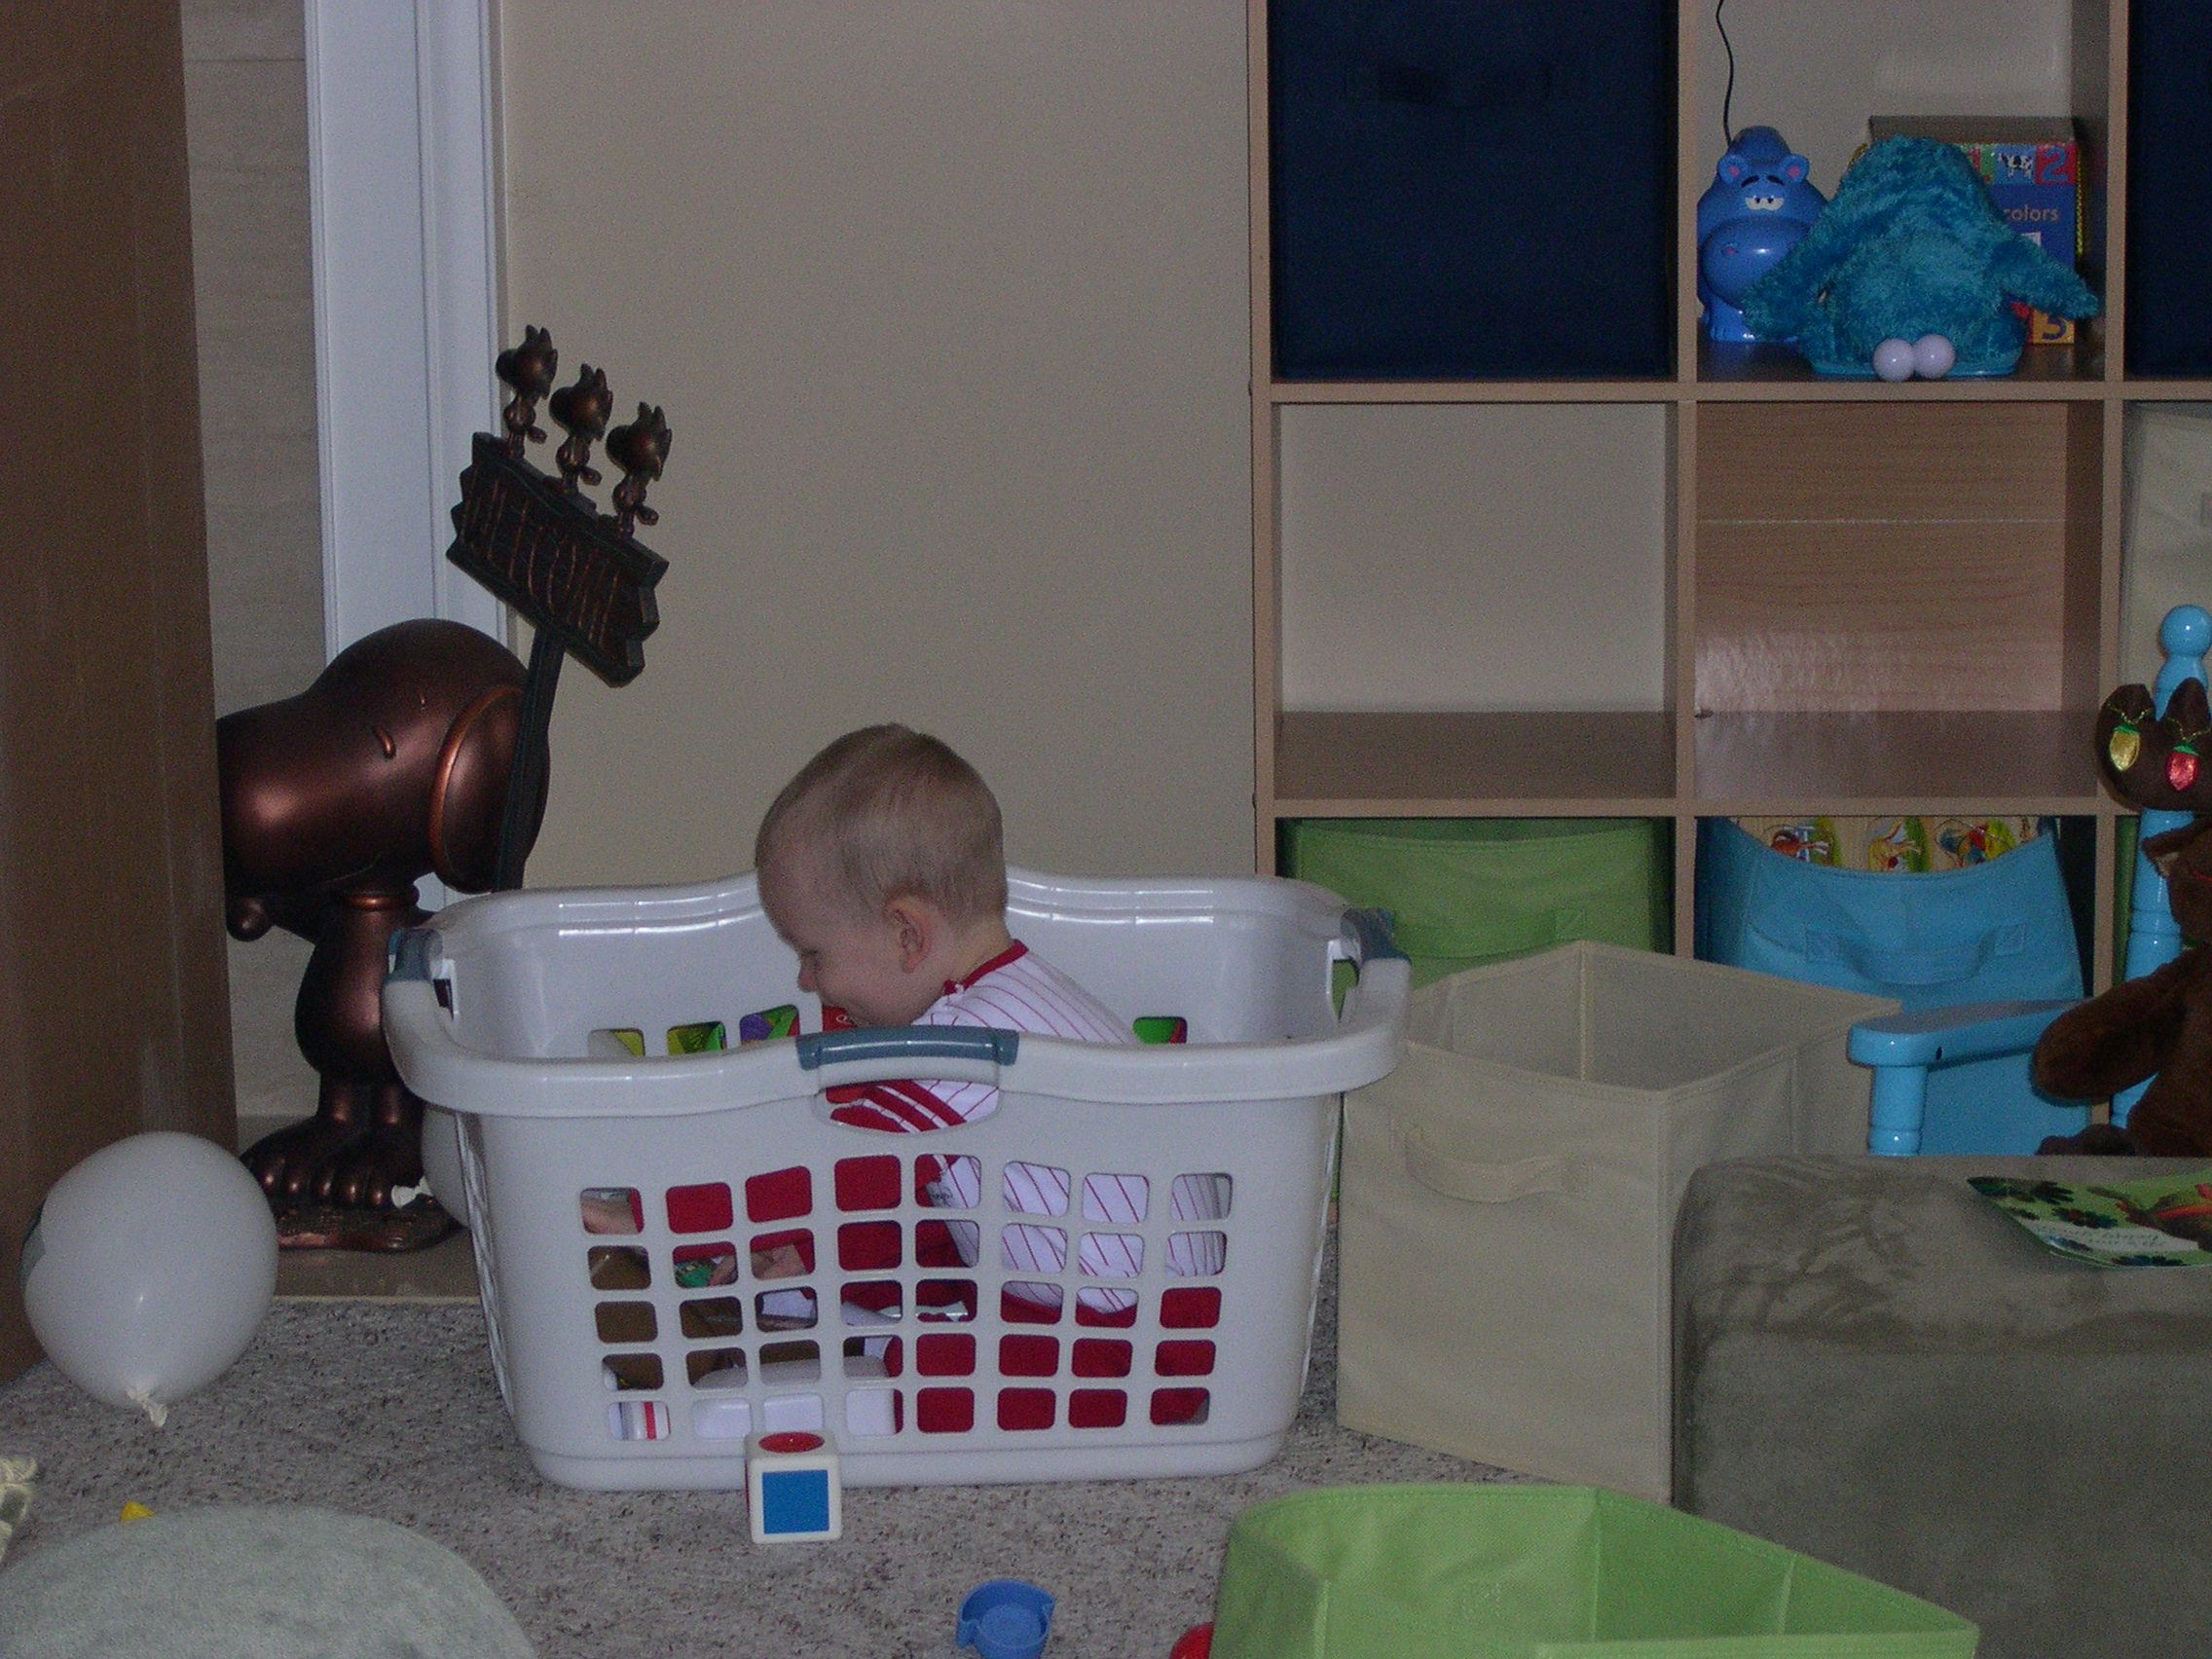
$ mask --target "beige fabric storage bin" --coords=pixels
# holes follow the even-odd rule
[[[1714,1160],[1773,1153],[1854,1153],[1865,1148],[1871,1073],[1847,1062],[1845,1037],[1856,1021],[1898,1012],[1896,1001],[1583,940],[1531,957],[1466,972],[1414,994],[1405,1057],[1386,1079],[1346,1096],[1342,1188],[1338,1419],[1345,1426],[1541,1476],[1666,1500],[1671,1485],[1671,1232],[1691,1173]]]

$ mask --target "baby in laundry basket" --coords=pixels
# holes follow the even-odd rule
[[[811,759],[772,803],[756,841],[760,901],[777,932],[799,955],[798,984],[851,1023],[866,1026],[941,1025],[1013,1029],[1098,1043],[1134,1043],[1132,1030],[1090,992],[1012,939],[1006,920],[1007,890],[1000,807],[977,772],[940,741],[893,724],[846,733]],[[971,1121],[996,1108],[996,1090],[982,1084],[865,1085],[862,1102],[834,1114],[842,1121],[890,1129],[927,1129]]]
[[[895,723],[848,732],[809,760],[773,802],[756,836],[756,863],[761,903],[777,933],[799,956],[798,987],[823,1001],[825,1027],[938,1025],[1008,1029],[1110,1045],[1136,1042],[1130,1026],[1071,977],[1037,957],[1009,933],[1002,818],[998,802],[977,772],[941,741]],[[997,1110],[998,1089],[987,1084],[914,1080],[863,1084],[831,1092],[834,1120],[884,1131],[921,1132],[977,1120]],[[1061,1215],[1070,1207],[1066,1175],[1047,1166],[1014,1161],[1004,1168],[1005,1203],[1019,1214]],[[1015,1225],[1003,1235],[1007,1268],[1056,1273],[1065,1269],[1063,1233]],[[927,1160],[921,1169],[933,1204],[973,1209],[981,1199],[976,1159]],[[1085,1215],[1130,1224],[1141,1218],[1141,1198],[1114,1176],[1091,1175],[1085,1179]],[[1081,1265],[1088,1273],[1132,1277],[1137,1266],[1115,1234],[1087,1234]],[[1219,1216],[1201,1181],[1178,1180],[1172,1201],[1178,1219]],[[1110,1313],[1135,1305],[1127,1291],[1086,1288],[1081,1303]],[[974,1266],[973,1231],[952,1230],[965,1265]]]

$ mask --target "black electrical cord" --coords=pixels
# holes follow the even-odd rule
[[[1716,0],[1714,16],[1715,25],[1727,55],[1728,70],[1722,115],[1724,149],[1733,144],[1733,133],[1730,121],[1730,112],[1736,66],[1731,43],[1719,17],[1726,0]]]

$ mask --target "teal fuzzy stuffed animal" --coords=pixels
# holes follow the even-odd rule
[[[2003,375],[2016,366],[2025,327],[2008,302],[2019,299],[2052,315],[2079,318],[2094,314],[2100,302],[2069,266],[2021,237],[2008,224],[1958,149],[1947,142],[1899,135],[1875,143],[1852,166],[1802,240],[1745,292],[1742,311],[1749,328],[1763,338],[1792,341],[1818,373],[1894,379],[1920,374]]]

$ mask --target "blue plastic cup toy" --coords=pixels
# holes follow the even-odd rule
[[[962,1601],[957,1620],[956,1646],[972,1647],[984,1659],[1037,1659],[1045,1644],[1054,1604],[1053,1598],[1037,1586],[1018,1580],[991,1580],[973,1589]]]

